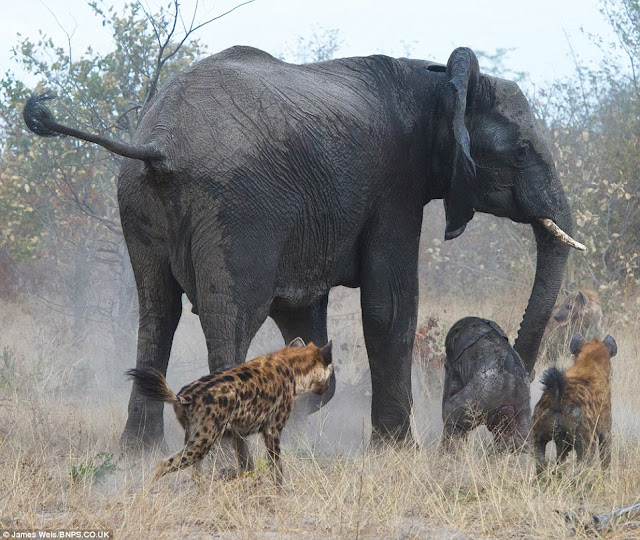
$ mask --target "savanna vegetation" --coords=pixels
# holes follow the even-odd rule
[[[193,29],[176,22],[175,5],[152,15],[135,1],[120,12],[92,3],[95,14],[114,35],[115,49],[107,54],[73,50],[71,42],[56,44],[45,33],[17,40],[14,59],[40,83],[32,89],[10,72],[2,75],[0,96],[0,528],[105,528],[124,538],[155,530],[157,537],[311,537],[424,538],[511,537],[544,538],[569,534],[564,519],[553,511],[604,512],[640,498],[640,425],[634,412],[640,408],[637,321],[640,314],[640,94],[637,70],[640,60],[640,0],[604,0],[602,10],[618,38],[614,44],[599,42],[608,59],[599,69],[576,65],[576,76],[538,89],[530,98],[546,131],[576,220],[574,237],[588,246],[588,253],[570,255],[565,286],[597,289],[605,312],[604,329],[616,338],[620,350],[614,361],[614,446],[611,472],[579,467],[572,459],[555,478],[535,479],[532,457],[493,455],[487,433],[481,430],[453,456],[439,455],[441,369],[437,361],[448,327],[460,317],[472,314],[495,319],[512,337],[516,333],[535,267],[535,251],[529,227],[478,214],[460,238],[444,244],[442,206],[435,202],[426,208],[421,251],[421,321],[429,324],[428,352],[414,367],[414,425],[420,447],[364,452],[369,431],[369,384],[356,291],[336,290],[331,295],[329,333],[338,347],[338,392],[331,404],[287,436],[284,460],[288,478],[283,492],[276,492],[263,461],[254,475],[226,483],[212,479],[205,489],[195,487],[186,474],[175,475],[148,494],[141,487],[155,460],[130,461],[118,455],[117,441],[124,423],[128,388],[121,373],[133,364],[137,315],[135,288],[119,223],[114,179],[121,159],[97,147],[71,139],[41,139],[27,133],[20,109],[32,91],[45,89],[59,95],[51,104],[60,121],[129,142],[148,97],[176,72],[208,53]],[[186,310],[176,337],[169,375],[175,388],[205,373],[207,362],[197,318]],[[283,46],[282,58],[296,62],[324,60],[340,54],[341,37],[336,30],[318,30],[315,35]],[[526,77],[522,69],[507,70],[508,51],[480,55],[481,70],[509,77]],[[281,345],[273,324],[266,324],[254,341],[250,355]],[[182,435],[171,411],[167,411],[168,445],[177,449]],[[638,531],[621,524],[612,534],[632,537]],[[540,395],[537,381],[531,388],[534,400]]]

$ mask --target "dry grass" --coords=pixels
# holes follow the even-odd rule
[[[102,389],[95,377],[87,376],[88,389],[81,389],[71,379],[77,374],[70,365],[79,358],[67,340],[36,329],[29,314],[12,311],[0,314],[3,331],[0,341],[0,527],[27,529],[110,529],[117,538],[147,537],[150,531],[156,538],[318,538],[544,538],[569,536],[564,520],[553,510],[601,513],[636,501],[640,496],[640,424],[634,411],[640,410],[640,372],[637,368],[639,340],[634,328],[623,329],[610,318],[607,330],[617,338],[619,350],[613,373],[614,417],[613,463],[609,472],[577,465],[573,457],[553,478],[536,479],[532,457],[493,454],[487,433],[480,429],[452,455],[439,454],[436,441],[441,427],[439,374],[416,373],[414,425],[420,447],[364,451],[370,430],[367,398],[354,392],[366,363],[356,316],[345,318],[335,312],[330,335],[342,334],[341,371],[337,396],[326,409],[297,431],[289,428],[284,453],[285,485],[281,492],[273,486],[260,441],[254,445],[260,458],[256,474],[232,481],[219,481],[214,474],[218,463],[211,464],[211,479],[199,487],[192,482],[188,472],[173,474],[159,482],[150,493],[142,487],[158,456],[132,461],[117,456],[117,442],[126,412],[126,387]],[[423,314],[439,313],[444,330],[461,315],[476,314],[494,318],[513,336],[525,301],[521,299],[501,304],[492,298],[456,307],[450,302],[431,302]],[[179,447],[181,434],[170,414],[166,415],[171,449]],[[640,530],[620,525],[608,536],[638,538]],[[353,312],[356,298],[348,295],[341,304],[342,314]],[[96,373],[109,369],[113,361],[96,359]],[[537,381],[531,388],[536,401],[540,391]],[[176,373],[182,374],[180,359],[174,358]],[[592,535],[578,530],[578,538]]]

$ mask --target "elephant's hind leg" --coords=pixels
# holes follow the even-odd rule
[[[136,367],[152,367],[165,374],[167,367],[174,334],[180,319],[182,309],[181,298],[182,290],[172,275],[168,259],[157,252],[144,247],[129,245],[130,256],[135,276],[139,302],[139,323]],[[163,403],[159,402],[149,401],[141,395],[134,383],[128,407],[128,418],[120,442],[122,448],[137,450],[141,445],[145,447],[154,447],[163,445]]]
[[[274,275],[277,265],[276,254],[267,252],[253,258],[247,254],[256,253],[256,246],[248,242],[247,238],[254,238],[253,231],[246,230],[242,238],[234,238],[233,244],[225,251],[215,242],[223,242],[227,235],[233,235],[230,231],[219,233],[219,240],[212,239],[208,230],[198,230],[193,235],[192,244],[198,314],[207,345],[210,372],[244,362],[252,339],[268,315],[273,295]],[[266,241],[259,245],[267,245]]]

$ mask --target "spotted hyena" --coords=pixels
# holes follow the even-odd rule
[[[209,450],[226,435],[233,439],[240,471],[250,470],[253,465],[244,436],[260,432],[265,442],[277,485],[282,484],[282,469],[280,459],[280,435],[291,413],[296,396],[308,392],[323,394],[328,389],[332,368],[331,342],[321,349],[312,343],[306,345],[298,338],[288,346],[271,354],[261,356],[250,361],[203,377],[185,386],[176,394],[170,389],[164,375],[152,368],[138,368],[126,372],[148,399],[172,403],[177,417],[185,431],[185,447],[169,459],[158,463],[152,482],[171,472],[196,464],[196,471]]]
[[[583,289],[570,294],[556,307],[546,329],[543,342],[546,350],[546,356],[550,362],[555,364],[568,348],[569,343],[574,333],[579,333],[588,339],[601,337],[602,311],[597,293],[591,290]]]
[[[555,367],[550,368],[543,374],[541,381],[544,387],[543,393],[534,410],[532,422],[532,435],[535,451],[537,472],[543,472],[545,465],[545,451],[547,442],[555,441],[559,462],[565,459],[569,451],[575,449],[579,460],[594,454],[596,445],[599,445],[600,458],[604,467],[609,466],[610,456],[610,445],[612,418],[611,413],[611,393],[610,386],[611,358],[616,355],[617,347],[614,338],[608,335],[601,341],[597,339],[586,341],[580,334],[576,334],[571,341],[570,350],[574,357],[574,365],[564,372]]]

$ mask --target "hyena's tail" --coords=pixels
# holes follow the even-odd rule
[[[543,386],[543,394],[547,394],[551,399],[551,409],[556,412],[560,412],[561,408],[561,400],[567,384],[567,380],[564,372],[555,367],[551,367],[545,371],[541,378],[541,382]]]
[[[127,370],[126,374],[129,379],[134,381],[142,395],[151,400],[172,403],[178,403],[182,405],[188,404],[189,400],[183,396],[177,395],[171,390],[165,377],[161,372],[154,368],[150,367],[144,367]]]

